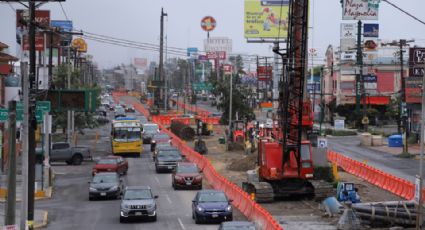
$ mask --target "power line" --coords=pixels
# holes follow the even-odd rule
[[[391,5],[392,6],[405,14],[409,16],[415,20],[419,22],[424,25],[425,25],[425,22],[421,20],[415,16],[404,10],[398,6],[388,0],[382,0],[384,1]]]
[[[63,13],[67,21],[68,20],[69,22],[69,19],[67,15],[61,2],[59,2],[60,5]]]

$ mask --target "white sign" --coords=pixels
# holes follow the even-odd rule
[[[341,61],[356,61],[356,53],[352,52],[341,52],[341,58],[340,56]]]
[[[421,188],[421,183],[420,183],[421,181],[419,176],[417,175],[416,174],[415,181],[415,194],[414,196],[415,202],[419,203],[420,195],[420,190],[421,192],[420,186]]]
[[[209,52],[224,51],[228,54],[232,53],[232,39],[230,39],[226,37],[211,37],[207,39],[204,39],[204,50],[207,52]]]
[[[356,39],[356,31],[357,27],[356,23],[341,23],[341,31],[340,38],[343,39]]]
[[[3,230],[18,230],[18,226],[16,225],[7,225],[3,227]]]
[[[321,137],[319,137],[318,140],[318,148],[327,148],[327,138]]]
[[[342,19],[345,20],[378,20],[378,7],[374,6],[369,6],[368,1],[368,0],[343,0]]]
[[[343,120],[334,120],[334,126],[335,130],[340,130],[345,129],[345,121]]]

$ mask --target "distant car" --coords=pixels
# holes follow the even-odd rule
[[[126,105],[125,111],[128,112],[135,112],[135,107],[134,109],[133,105],[128,105],[127,107]]]
[[[178,117],[185,118],[194,118],[194,115],[192,114],[183,114]]]
[[[170,171],[174,170],[178,162],[179,162],[183,161],[183,157],[179,151],[178,150],[174,150],[170,151],[159,150],[155,158],[155,168],[157,173],[161,172],[162,171]]]
[[[265,128],[273,128],[273,120],[271,119],[267,119],[265,124]]]
[[[211,113],[207,116],[210,117],[221,117],[222,115],[222,113]]]
[[[232,200],[229,200],[226,196],[223,191],[215,190],[200,190],[196,195],[192,202],[192,217],[195,221],[196,224],[198,224],[209,221],[216,221],[220,222],[225,221],[233,221],[233,209],[231,204]]]
[[[255,224],[251,222],[245,221],[230,221],[226,222],[222,222],[219,227],[218,230],[256,230]]]
[[[123,175],[127,174],[128,168],[128,164],[127,160],[126,160],[120,156],[106,156],[97,161],[97,162],[93,167],[92,171],[92,175],[94,175],[101,172],[115,172],[119,174],[119,175]]]
[[[159,133],[160,133],[159,127],[157,124],[151,123],[146,123],[148,124],[143,124],[142,136],[143,140],[143,144],[150,144],[153,137],[155,135]]]
[[[162,143],[169,143],[170,139],[169,135],[165,133],[161,133],[154,135],[151,141],[151,152],[154,152],[155,150],[156,145]]]
[[[172,177],[172,186],[174,189],[187,188],[191,188],[202,189],[202,176],[201,172],[195,163],[183,162],[178,162],[176,168],[173,172]]]
[[[117,173],[113,172],[109,172],[107,173],[103,172],[95,175],[89,183],[89,200],[93,200],[95,198],[114,198],[118,199],[121,195],[123,190],[123,186],[122,181]]]
[[[69,165],[79,165],[85,160],[91,160],[92,158],[91,154],[90,149],[89,147],[81,146],[71,146],[69,143],[65,142],[57,142],[52,144],[52,147],[50,152],[50,156],[49,158],[50,162],[65,162]]]
[[[177,93],[173,93],[172,96],[172,98],[177,98],[178,96],[178,94]]]
[[[124,108],[120,106],[116,106],[114,109],[114,116],[115,118],[122,117],[126,117],[125,109]]]
[[[178,151],[178,149],[174,146],[172,146],[170,142],[160,142],[155,145],[155,148],[153,152],[152,153],[153,160],[155,160],[156,156],[157,155],[159,151]]]
[[[125,188],[123,197],[120,208],[120,221],[122,224],[125,220],[133,218],[149,218],[153,221],[157,221],[157,207],[155,199],[159,198],[157,195],[153,195],[150,186],[129,186]]]

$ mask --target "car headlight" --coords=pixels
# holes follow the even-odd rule
[[[201,180],[203,178],[201,177],[203,176],[199,175],[194,178],[197,180]]]
[[[197,209],[200,213],[201,212],[204,210],[202,207],[198,206],[197,205]]]
[[[93,191],[93,192],[97,191],[97,189],[92,187],[91,188],[90,186],[89,191]]]
[[[113,186],[108,190],[117,190],[118,188],[118,186]]]
[[[233,206],[229,205],[226,207],[226,211],[230,211],[228,212],[232,211],[232,207]]]
[[[154,140],[151,141],[152,145],[153,144],[157,142]]]

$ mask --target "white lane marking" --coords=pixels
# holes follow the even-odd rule
[[[165,194],[166,198],[171,205],[172,203],[172,202],[168,194]]]
[[[178,218],[178,221],[180,225],[183,230],[186,229],[180,218]]]
[[[160,182],[157,176],[154,177],[154,178],[157,183],[160,184]]]

